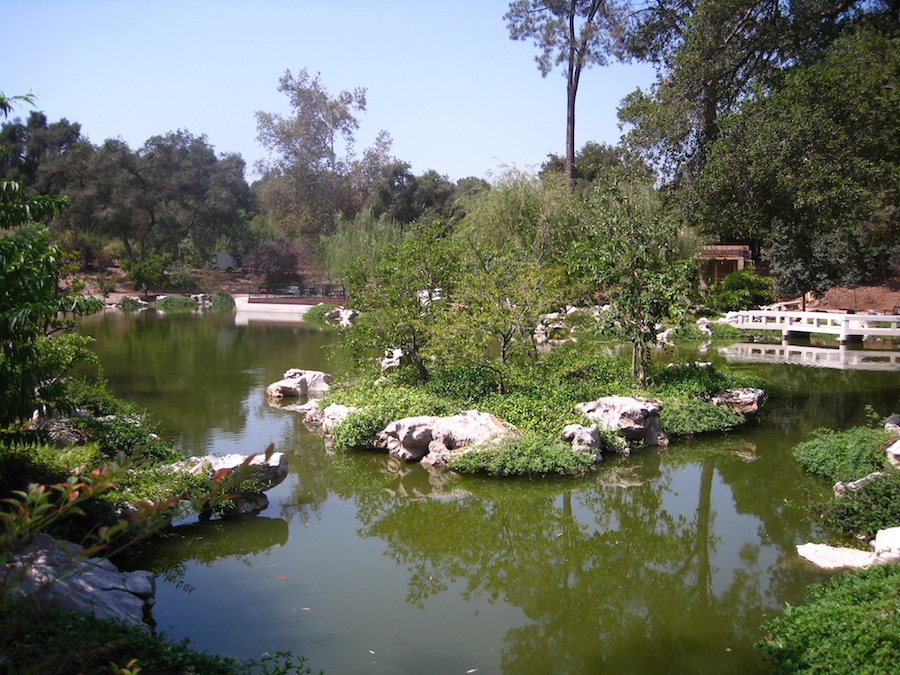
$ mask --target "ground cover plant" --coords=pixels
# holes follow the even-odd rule
[[[72,673],[95,675],[150,673],[181,673],[185,675],[226,675],[263,674],[284,675],[310,673],[309,668],[304,665],[305,659],[287,653],[267,654],[257,659],[243,660],[195,651],[186,640],[174,640],[164,633],[156,634],[146,630],[130,628],[116,621],[97,619],[91,616],[23,601],[16,602],[4,597],[0,603],[0,672],[17,673],[41,673],[45,675],[68,675]]]
[[[782,614],[763,625],[767,636],[755,646],[772,665],[775,673],[890,673],[900,671],[900,563],[878,565],[855,572],[843,574],[824,584],[809,586],[809,604],[787,607]]]
[[[832,482],[842,481],[847,482],[861,478],[874,471],[884,468],[886,460],[880,446],[889,439],[890,435],[882,429],[867,427],[856,427],[842,431],[835,431],[827,429],[816,430],[814,438],[795,446],[792,452],[797,462],[807,471]]]

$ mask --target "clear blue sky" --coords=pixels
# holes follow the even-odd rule
[[[279,77],[288,69],[295,73],[305,66],[335,96],[340,90],[366,87],[368,103],[357,137],[357,152],[370,145],[381,128],[393,137],[392,155],[411,164],[416,175],[432,168],[454,180],[468,176],[486,177],[508,166],[536,170],[549,153],[564,154],[565,80],[559,69],[542,79],[534,61],[535,49],[530,43],[510,41],[503,17],[508,4],[502,0],[167,0],[0,0],[4,27],[0,72],[0,90],[8,96],[32,91],[51,122],[63,118],[82,124],[82,132],[96,144],[118,136],[136,150],[151,136],[181,129],[206,137],[218,152],[239,152],[248,163],[248,180],[255,161],[265,154],[256,139],[255,111],[290,114],[287,97],[277,91]],[[621,98],[638,86],[648,87],[654,73],[644,65],[593,67],[583,75],[577,107],[576,146],[591,140],[615,144],[620,136],[615,112]],[[29,110],[21,107],[17,114],[24,118]]]

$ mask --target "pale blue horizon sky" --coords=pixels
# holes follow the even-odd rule
[[[398,0],[327,2],[323,0],[258,0],[253,3],[230,0],[0,0],[6,28],[0,71],[0,90],[8,96],[32,92],[51,122],[64,118],[81,124],[82,131],[95,145],[118,136],[136,150],[150,137],[179,129],[205,136],[218,153],[239,152],[248,164],[248,181],[253,178],[253,163],[266,154],[256,139],[256,110],[290,115],[287,97],[276,89],[284,71],[317,73],[330,94],[358,87],[367,88],[367,111],[359,114],[356,151],[369,147],[382,128],[393,138],[392,155],[411,164],[415,175],[432,168],[454,180],[469,176],[486,177],[510,167],[535,171],[550,153],[563,155],[565,132],[565,79],[559,69],[542,79],[534,61],[536,50],[530,43],[510,41],[503,16],[509,4],[503,0],[460,0],[453,2]],[[618,64],[587,69],[582,77],[577,106],[576,146],[592,141],[615,144],[621,136],[615,111],[622,98],[639,86],[646,89],[655,77],[650,67]],[[31,108],[24,106],[13,115],[26,118]]]

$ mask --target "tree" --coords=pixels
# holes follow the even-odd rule
[[[697,286],[697,271],[692,262],[675,258],[680,234],[673,221],[663,218],[658,194],[647,184],[633,183],[597,189],[581,206],[582,234],[572,242],[572,264],[577,272],[591,282],[595,291],[608,298],[611,304],[612,318],[622,337],[632,343],[632,374],[645,384],[645,363],[648,356],[648,346],[656,340],[658,323],[686,309]]]
[[[804,0],[789,2],[782,0],[703,0],[687,3],[676,0],[635,0],[625,26],[627,55],[657,67],[658,79],[649,92],[637,90],[625,98],[618,114],[623,123],[631,126],[626,138],[629,146],[639,151],[668,181],[688,185],[705,163],[710,145],[719,136],[721,116],[735,110],[754,89],[777,85],[784,67],[816,61],[832,42],[853,27],[862,15],[885,17],[887,21],[897,22],[897,3],[880,1]]]
[[[428,379],[427,357],[435,323],[439,320],[441,309],[449,304],[454,293],[460,257],[459,250],[440,221],[413,225],[403,242],[380,252],[379,261],[372,272],[360,264],[346,274],[345,280],[348,296],[348,305],[363,312],[354,326],[344,332],[344,346],[359,358],[366,358],[373,352],[392,347],[402,350],[402,363],[411,364],[419,380]]]
[[[575,181],[575,119],[577,94],[583,69],[593,64],[605,65],[608,55],[613,48],[613,38],[617,31],[615,9],[608,0],[514,0],[504,16],[512,40],[532,39],[539,52],[535,59],[542,76],[546,77],[555,66],[563,65],[566,78],[567,104],[566,131],[566,175],[570,189]]]
[[[280,282],[292,280],[296,280],[301,260],[305,258],[305,254],[298,245],[279,238],[261,240],[249,253],[245,261],[245,267],[252,274],[259,276],[266,282]]]
[[[697,181],[697,217],[707,232],[734,237],[757,239],[769,247],[767,255],[780,293],[820,293],[835,285],[857,286],[860,282],[886,275],[900,244],[900,160],[900,95],[894,83],[900,78],[900,40],[892,33],[864,25],[836,41],[819,62],[799,65],[786,71],[779,86],[745,101],[738,111],[724,118],[722,136],[712,145],[709,161]]]
[[[257,188],[262,202],[278,232],[288,238],[313,237],[332,230],[337,214],[352,218],[361,205],[371,177],[377,175],[379,161],[389,162],[390,137],[385,133],[379,135],[375,148],[365,153],[360,164],[355,164],[354,145],[359,122],[356,114],[366,110],[366,89],[344,90],[333,98],[317,76],[311,77],[305,68],[295,76],[289,70],[280,78],[278,90],[288,95],[293,114],[289,117],[263,112],[256,112],[258,139],[270,155],[256,165],[263,177]]]
[[[65,315],[91,313],[103,307],[101,302],[74,293],[60,291],[58,286],[61,258],[59,248],[49,244],[49,232],[34,222],[51,217],[66,207],[66,200],[52,196],[28,195],[23,184],[3,177],[0,181],[0,314],[0,426],[5,427],[30,418],[35,409],[45,405],[65,405],[61,393],[61,374],[77,362],[89,358],[85,339],[74,336],[50,341],[50,336],[66,327]],[[16,97],[10,99],[0,96],[0,115],[7,116]]]
[[[465,205],[465,215],[453,232],[462,254],[462,273],[454,295],[454,303],[446,308],[435,326],[431,352],[443,363],[490,370],[496,376],[498,392],[505,393],[508,372],[515,358],[534,358],[533,334],[542,314],[558,309],[565,298],[561,254],[568,243],[569,224],[565,208],[571,196],[563,187],[541,182],[536,176],[509,171],[488,190],[479,194]]]

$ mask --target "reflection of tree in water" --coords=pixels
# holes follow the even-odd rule
[[[506,633],[503,672],[716,672],[728,669],[753,670],[762,667],[751,647],[765,612],[774,610],[771,594],[764,587],[764,562],[757,543],[743,543],[740,569],[717,570],[718,547],[739,537],[729,532],[727,523],[717,527],[713,492],[719,463],[731,465],[737,473],[749,463],[734,451],[713,451],[695,461],[678,464],[676,470],[688,473],[697,496],[692,507],[672,503],[673,475],[670,469],[660,469],[659,457],[651,451],[623,465],[604,467],[595,478],[573,483],[532,481],[506,483],[466,480],[460,484],[472,493],[468,497],[421,501],[358,498],[362,537],[377,537],[387,542],[389,555],[409,571],[408,602],[423,608],[430,598],[458,584],[466,601],[481,596],[519,606],[530,622]],[[630,467],[644,481],[638,486],[621,488],[623,471]]]
[[[153,544],[142,553],[140,564],[144,570],[149,568],[168,582],[181,587],[180,581],[189,563],[210,567],[218,560],[233,557],[252,567],[249,557],[265,552],[275,546],[284,546],[288,540],[288,522],[282,519],[254,516],[230,519],[220,519],[173,527],[168,529],[154,539]]]
[[[300,325],[287,327],[262,325],[236,326],[232,314],[194,313],[160,316],[151,311],[134,314],[109,312],[85,322],[82,330],[96,338],[96,350],[103,355],[103,372],[113,392],[150,410],[167,434],[172,434],[186,451],[203,455],[216,429],[235,436],[245,434],[250,407],[246,393],[259,390],[262,400],[265,384],[280,378],[289,367],[316,368],[322,356],[322,347],[334,338],[329,334]],[[248,452],[264,450],[260,448],[248,448]],[[259,378],[270,378],[260,383]]]

